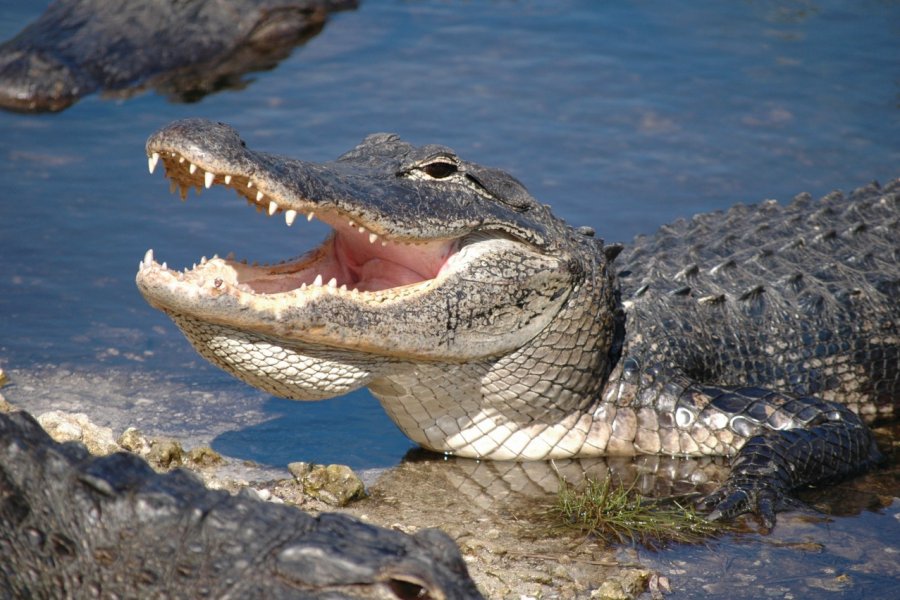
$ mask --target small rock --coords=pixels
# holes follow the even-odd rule
[[[631,597],[626,594],[619,583],[616,581],[604,581],[598,589],[592,591],[590,595],[590,599],[607,600],[630,600]]]
[[[591,592],[591,599],[608,600],[632,600],[638,597],[646,590],[648,582],[652,574],[649,570],[639,569],[632,569],[623,571],[615,577],[602,583],[599,588]]]
[[[193,466],[198,467],[211,467],[223,463],[224,461],[223,457],[218,453],[207,446],[200,446],[190,450],[188,454],[188,459]]]
[[[155,438],[151,440],[151,448],[147,458],[148,462],[154,467],[162,470],[166,470],[177,467],[181,465],[184,453],[183,449],[179,442],[173,439],[167,438]]]
[[[133,453],[146,457],[150,453],[151,447],[149,440],[137,429],[133,427],[129,427],[123,432],[117,440],[118,444],[125,449]]]
[[[96,425],[83,413],[67,413],[60,411],[49,411],[37,417],[39,423],[56,442],[78,441],[83,443],[91,454],[103,456],[121,450],[117,443],[110,428]]]
[[[291,462],[287,467],[290,473],[299,481],[301,481],[312,470],[313,466],[311,463],[303,462]]]
[[[648,583],[648,587],[652,600],[660,600],[665,596],[663,595],[671,592],[671,586],[668,577],[657,574],[653,574]]]
[[[298,506],[302,504],[306,498],[302,485],[297,479],[282,479],[275,482],[272,487],[273,499],[276,498],[284,502]]]
[[[61,443],[73,441],[81,441],[83,432],[79,422],[79,416],[87,421],[87,416],[83,414],[70,414],[59,411],[49,411],[38,416],[37,420],[42,427],[50,436],[55,441]]]
[[[331,506],[344,507],[353,500],[365,497],[365,487],[359,477],[348,467],[344,465],[332,465],[326,466],[316,465],[309,467],[308,472],[299,478],[305,492],[311,496]],[[303,468],[298,467],[291,473],[303,472]]]
[[[82,441],[91,453],[97,455],[107,455],[122,450],[116,442],[111,428],[98,426],[88,422],[83,428],[83,437]]]

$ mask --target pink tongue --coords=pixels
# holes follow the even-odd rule
[[[356,287],[361,291],[377,291],[424,281],[422,276],[406,267],[380,258],[374,258],[363,264],[358,272],[359,280]]]
[[[434,277],[446,261],[449,250],[449,244],[439,243],[404,246],[393,244],[382,246],[378,244],[371,244],[366,236],[352,230],[338,233],[334,242],[334,257],[342,272],[351,280],[347,282],[349,288],[356,288],[362,291],[377,291],[417,283]],[[339,276],[338,285],[341,281]]]

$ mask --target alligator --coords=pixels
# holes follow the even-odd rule
[[[244,381],[279,397],[315,401],[367,386],[400,430],[425,449],[464,457],[519,461],[602,455],[732,456],[731,471],[723,485],[699,502],[713,520],[753,512],[770,529],[796,488],[835,480],[873,467],[881,458],[869,425],[895,416],[900,385],[900,181],[864,187],[847,196],[835,192],[818,201],[803,193],[785,206],[770,201],[677,221],[650,237],[639,237],[629,249],[598,239],[590,227],[573,227],[556,217],[508,173],[468,162],[443,145],[414,146],[391,134],[373,134],[335,161],[314,164],[250,149],[233,128],[221,123],[187,118],[154,132],[146,146],[151,174],[161,161],[173,191],[227,186],[262,213],[281,216],[289,227],[300,217],[320,219],[334,230],[321,246],[299,257],[269,266],[216,257],[182,271],[170,269],[149,250],[140,264],[136,284],[149,303],[169,315],[203,357]]]
[[[197,477],[184,469],[158,475],[139,456],[123,452],[103,457],[92,457],[81,443],[56,444],[27,412],[0,413],[0,594],[4,598],[138,597],[153,598],[286,598],[477,599],[481,597],[454,542],[438,529],[425,529],[411,535],[367,524],[345,515],[325,513],[314,516],[295,507],[262,501],[245,492],[235,495],[205,488]]]
[[[38,19],[0,47],[0,107],[25,112],[63,111],[81,97],[101,89],[120,98],[132,95],[146,87],[153,87],[172,99],[190,102],[219,89],[244,87],[243,74],[273,68],[298,45],[319,34],[330,12],[356,7],[356,0],[144,0],[138,3],[127,0],[55,0]]]

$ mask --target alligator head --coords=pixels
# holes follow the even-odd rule
[[[273,68],[297,46],[317,34],[324,25],[329,12],[356,7],[356,0],[141,0],[57,0],[41,16],[12,39],[0,45],[0,108],[26,112],[58,111],[67,108],[83,96],[99,90],[116,97],[129,97],[151,86],[175,101],[189,102],[224,88],[245,87],[244,73]]]
[[[375,134],[335,161],[317,164],[254,151],[228,125],[195,119],[176,122],[152,135],[146,145],[151,173],[159,162],[183,198],[190,187],[228,186],[268,216],[280,215],[287,226],[317,217],[332,228],[332,234],[314,251],[269,267],[215,257],[185,271],[170,270],[148,251],[137,273],[137,286],[151,304],[167,313],[204,357],[248,383],[276,395],[297,400],[319,400],[368,386],[400,428],[412,439],[430,449],[470,456],[498,458],[541,458],[579,453],[590,424],[577,422],[585,413],[574,405],[591,402],[608,372],[615,300],[603,245],[557,219],[510,175],[463,160],[448,148],[434,145],[415,147],[390,134]],[[558,443],[543,430],[559,427]],[[544,432],[536,443],[535,427]]]

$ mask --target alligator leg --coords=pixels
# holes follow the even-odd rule
[[[736,434],[749,436],[735,457],[729,477],[719,489],[700,501],[700,507],[711,511],[709,519],[728,519],[746,512],[757,513],[766,528],[771,529],[776,522],[775,511],[788,502],[790,491],[807,485],[833,481],[866,470],[882,459],[871,431],[857,415],[842,405],[809,397],[794,398],[784,394],[753,388],[715,388],[704,387],[702,393],[713,398],[703,412],[720,411],[729,416],[728,427]]]

